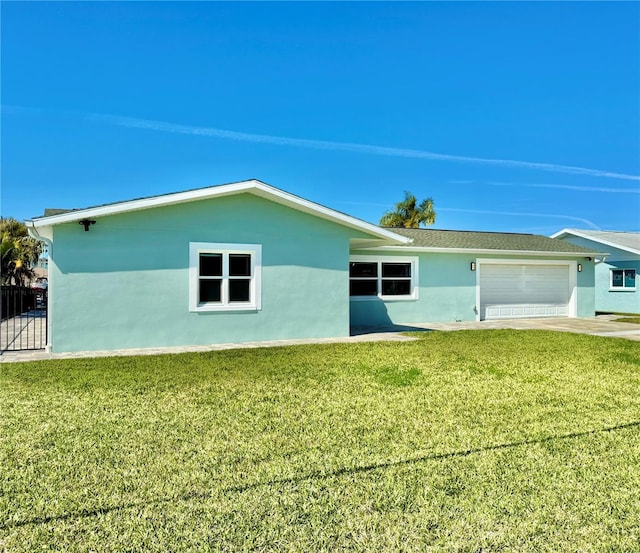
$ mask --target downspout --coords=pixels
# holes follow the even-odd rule
[[[51,294],[53,289],[51,285],[53,280],[53,272],[48,269],[47,278],[48,283],[47,290],[47,322],[46,326],[47,334],[47,339],[45,349],[46,353],[51,353],[52,349],[52,335],[51,331],[52,325],[52,307],[53,303]],[[45,243],[47,246],[49,254],[49,260],[51,260],[53,252],[53,243],[52,239],[42,236],[38,231],[33,221],[25,221],[29,235],[34,238]]]

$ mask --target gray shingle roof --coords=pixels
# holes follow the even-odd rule
[[[393,232],[413,239],[413,243],[406,246],[411,247],[438,248],[470,250],[490,250],[565,253],[573,254],[577,253],[592,254],[597,253],[596,251],[555,239],[540,235],[513,233],[485,232],[444,230],[391,228]]]
[[[564,229],[563,233],[573,234],[587,238],[607,245],[611,245],[625,249],[630,250],[640,251],[640,232],[614,231],[582,230],[583,229]],[[560,233],[555,234],[559,235]]]
[[[47,217],[66,213],[73,211],[75,211],[73,209],[69,209],[49,208],[45,208],[43,217]]]

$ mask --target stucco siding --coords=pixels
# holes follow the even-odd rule
[[[477,262],[484,258],[540,262],[541,258],[494,254],[490,256],[458,253],[400,252],[375,252],[371,250],[362,250],[351,254],[384,256],[403,255],[415,255],[419,257],[418,299],[412,300],[385,301],[376,298],[372,299],[351,298],[351,323],[353,327],[373,327],[394,324],[404,324],[438,322],[473,321],[477,319],[477,279],[478,271],[471,271],[471,262]],[[594,263],[586,260],[580,260],[584,270],[577,274],[575,291],[576,313],[577,317],[589,317],[595,315],[594,290]],[[552,258],[556,261],[575,262],[575,258]]]
[[[625,250],[580,237],[568,236],[561,239],[578,245],[610,254],[603,261],[596,264],[595,269],[595,311],[600,312],[640,313],[640,283],[636,275],[636,290],[611,289],[611,269],[635,269],[637,276],[640,272],[640,256]]]
[[[51,257],[52,287],[52,334],[50,342],[53,351],[73,351],[181,345],[192,345],[305,337],[346,336],[349,332],[348,282],[349,239],[356,231],[248,194],[232,196],[103,217],[86,232],[75,222],[54,227],[54,250]],[[189,312],[189,246],[190,242],[260,244],[262,248],[261,310],[242,312]]]
[[[640,297],[638,277],[640,273],[640,258],[639,260],[629,261],[620,260],[612,262],[604,262],[597,265],[596,270],[597,285],[596,290],[596,310],[600,312],[629,313],[640,313]],[[611,288],[611,269],[635,269],[636,273],[636,288],[632,290],[614,289]]]
[[[577,317],[595,317],[596,305],[595,299],[596,295],[595,278],[595,262],[584,259],[578,260],[584,269],[577,274],[577,288],[576,292],[577,296]]]
[[[351,299],[351,324],[356,327],[381,326],[391,324],[437,322],[461,320],[475,320],[475,273],[469,270],[469,263],[476,258],[472,256],[455,254],[419,254],[407,252],[380,253],[368,250],[351,253],[363,255],[377,255],[386,257],[414,255],[419,257],[418,290],[418,300],[383,301],[378,299]]]

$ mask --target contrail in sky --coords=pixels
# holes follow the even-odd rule
[[[627,180],[640,181],[640,175],[632,175],[580,167],[544,163],[499,159],[492,159],[436,153],[428,151],[361,144],[286,137],[249,133],[206,127],[199,127],[152,120],[101,114],[89,114],[89,118],[124,127],[144,129],[163,132],[220,138],[239,141],[330,150],[346,151],[376,155],[444,161],[460,162],[538,170],[550,172]]]
[[[640,194],[640,187],[634,188],[621,188],[599,187],[593,187],[577,185],[550,184],[536,183],[517,183],[495,182],[488,182],[487,184],[495,186],[545,188],[562,189],[579,191],[592,192],[621,193],[636,194]]]
[[[568,215],[539,213],[485,210],[458,208],[437,207],[437,211],[471,213],[489,215],[500,215],[524,217],[552,218],[565,219],[576,221],[583,223],[595,230],[600,230],[600,227],[588,219]],[[350,204],[354,205],[375,207],[388,208],[388,204],[378,203],[372,203],[356,201],[336,201],[335,204]]]
[[[566,219],[577,221],[585,224],[595,230],[600,230],[600,227],[588,219],[568,215],[540,213],[518,212],[498,211],[482,210],[455,208],[437,208],[442,211],[469,213],[495,215],[519,216],[526,217],[557,218]]]

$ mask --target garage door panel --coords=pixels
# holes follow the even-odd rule
[[[480,295],[481,319],[565,316],[569,316],[569,302],[571,293],[569,279],[569,265],[507,264],[482,264],[480,270]]]
[[[484,317],[481,319],[514,318],[553,317],[563,317],[569,315],[568,305],[517,305],[513,304],[509,305],[505,304],[493,305],[485,305]]]

